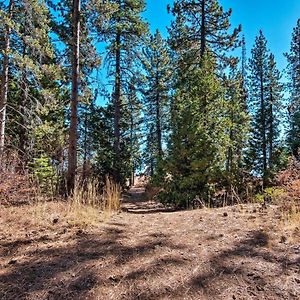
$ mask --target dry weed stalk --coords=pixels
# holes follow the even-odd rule
[[[72,198],[70,200],[71,203],[78,206],[85,205],[96,207],[100,206],[102,202],[102,195],[99,188],[99,183],[97,179],[93,179],[85,180],[83,183],[78,177],[76,180]]]
[[[115,183],[108,177],[106,177],[106,182],[103,194],[103,205],[102,209],[106,212],[111,213],[111,211],[116,211],[120,209],[120,205],[121,193],[122,191],[120,185]]]
[[[120,209],[120,200],[122,191],[120,185],[114,183],[111,179],[107,177],[105,186],[103,190],[101,190],[99,181],[96,179],[90,179],[83,182],[77,177],[72,197],[69,198],[67,203],[64,201],[56,201],[47,202],[45,197],[42,197],[37,187],[35,198],[36,200],[32,206],[32,221],[36,224],[45,225],[45,222],[51,224],[53,220],[57,218],[62,222],[66,222],[68,225],[84,227],[90,226],[95,226],[107,219],[113,212]]]

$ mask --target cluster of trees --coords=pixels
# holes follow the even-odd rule
[[[293,33],[290,53],[286,54],[288,66],[290,100],[284,99],[284,86],[273,55],[269,50],[263,33],[259,32],[248,61],[241,26],[232,29],[230,23],[231,10],[225,12],[217,0],[176,0],[167,9],[173,16],[167,39],[163,38],[158,30],[152,35],[142,15],[145,8],[145,0],[47,0],[1,0],[0,5],[0,60],[1,82],[0,113],[0,153],[2,161],[13,153],[17,153],[19,169],[35,173],[43,180],[49,177],[56,178],[59,184],[64,177],[68,193],[72,191],[77,173],[84,179],[90,176],[111,176],[121,185],[133,184],[135,172],[147,165],[154,182],[164,188],[161,199],[186,206],[199,196],[205,201],[214,201],[215,191],[224,190],[228,198],[243,194],[246,178],[261,177],[263,187],[271,184],[275,173],[285,165],[289,151],[299,158],[300,134],[300,20]],[[98,74],[105,74],[105,82],[100,82]],[[284,123],[288,124],[287,139],[284,133]],[[105,99],[105,105],[100,105],[99,99]]]

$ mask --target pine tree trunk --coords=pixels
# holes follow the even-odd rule
[[[162,158],[162,136],[161,123],[160,100],[160,94],[158,88],[159,90],[159,83],[158,74],[156,77],[156,86],[157,90],[156,97],[156,122],[157,140],[158,159],[159,162]]]
[[[79,80],[79,71],[80,37],[80,12],[81,6],[80,0],[73,0],[73,42],[72,65],[72,86],[71,109],[71,116],[69,134],[69,141],[68,162],[67,185],[67,191],[69,195],[74,188],[77,165],[77,134],[78,118],[77,114],[78,106]]]
[[[19,101],[19,112],[20,116],[19,127],[19,157],[20,163],[19,168],[20,166],[20,171],[23,172],[25,168],[27,163],[26,146],[27,142],[26,129],[26,106],[28,103],[28,93],[27,74],[26,65],[25,67],[22,71],[21,90],[21,95]],[[24,60],[26,54],[27,48],[25,44],[23,46],[23,51],[22,55]]]
[[[130,139],[131,147],[130,151],[132,167],[130,176],[129,185],[129,186],[133,186],[134,184],[134,175],[135,171],[134,156],[134,127],[133,104],[133,97],[132,95],[132,99],[130,95],[129,103],[130,105]],[[133,94],[135,88],[133,84],[131,84],[130,89]]]
[[[88,175],[88,151],[89,153],[88,144],[88,119],[87,112],[85,112],[84,121],[84,127],[83,150],[83,163],[82,176],[82,180],[83,182],[87,179]]]
[[[120,130],[121,108],[121,48],[120,50],[121,44],[121,35],[119,31],[116,36],[116,55],[115,76],[115,80],[114,103],[114,152],[115,156],[114,161],[114,178],[115,182],[120,183],[120,172],[119,168],[120,154]]]
[[[9,64],[9,60],[10,40],[10,36],[11,30],[10,26],[6,25],[5,30],[5,42],[3,54],[2,74],[1,81],[0,104],[0,158],[2,154],[3,154],[5,142],[5,135],[6,115],[6,111],[8,92],[8,86]],[[8,9],[8,13],[10,18],[12,17],[12,12],[14,4],[14,0],[10,0]]]
[[[202,0],[201,13],[201,45],[200,54],[201,58],[202,58],[205,52],[206,46],[206,20],[205,9],[206,1],[204,0]]]
[[[273,125],[274,121],[273,110],[273,94],[272,87],[270,87],[270,124],[269,141],[269,168],[272,169],[273,165],[273,147],[274,133],[274,129]]]
[[[263,76],[263,72],[260,77],[260,87],[261,107],[261,119],[262,125],[261,123],[262,129],[262,145],[263,165],[263,187],[265,187],[267,183],[267,152],[266,133],[266,115],[265,106],[264,91]]]
[[[227,154],[226,171],[228,172],[232,172],[233,166],[233,152],[232,145],[231,145],[228,147]],[[229,141],[230,140],[232,144],[233,142],[233,132],[231,128],[230,130],[229,137]]]

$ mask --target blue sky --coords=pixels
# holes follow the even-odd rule
[[[286,60],[282,53],[289,51],[292,30],[296,24],[298,18],[300,18],[300,0],[220,0],[219,2],[225,9],[232,8],[233,11],[231,19],[232,26],[236,26],[241,23],[245,34],[247,46],[247,55],[250,56],[250,51],[253,45],[255,37],[261,28],[268,41],[269,50],[274,53],[278,66],[282,70],[286,65]],[[152,32],[157,28],[166,36],[167,34],[166,26],[170,25],[171,16],[167,14],[166,4],[174,2],[171,0],[147,0],[147,10],[144,15],[150,24]]]

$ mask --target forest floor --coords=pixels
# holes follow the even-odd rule
[[[223,299],[300,299],[300,235],[299,226],[283,220],[281,211],[273,204],[264,209],[258,204],[246,204],[216,209],[206,209],[174,212],[166,210],[155,202],[146,200],[144,188],[136,187],[130,190],[122,205],[122,212],[111,215],[107,221],[91,226],[84,227],[64,221],[60,215],[49,215],[52,219],[43,220],[44,222],[32,222],[31,205],[22,202],[2,205],[0,196],[0,300],[17,299],[97,299],[101,300],[112,299],[208,299],[212,300]],[[56,203],[48,203],[47,210]]]

